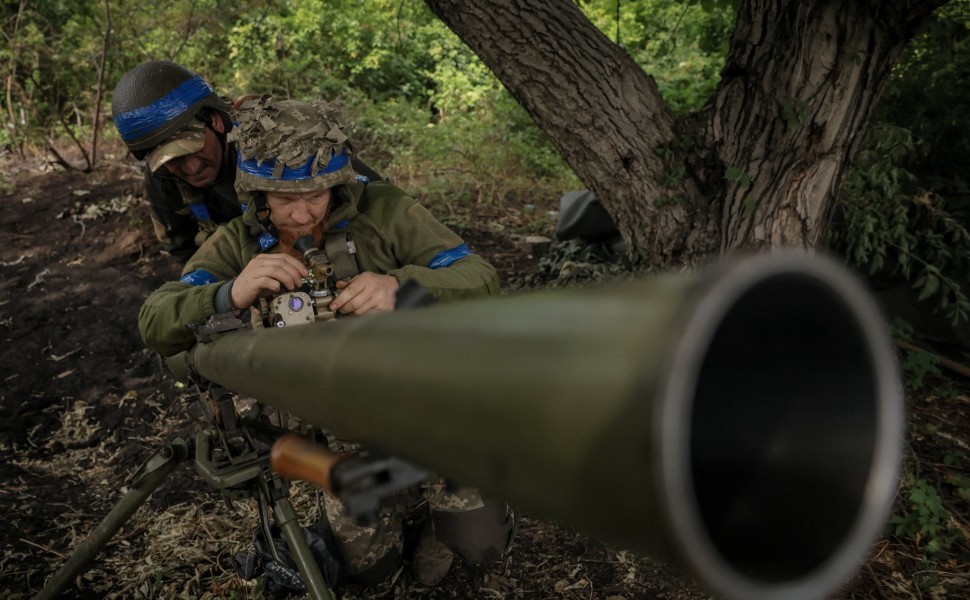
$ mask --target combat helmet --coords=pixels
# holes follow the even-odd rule
[[[350,160],[354,152],[353,147],[338,121],[336,106],[319,99],[308,102],[293,100],[274,100],[271,95],[245,99],[232,113],[233,123],[231,138],[237,145],[237,170],[235,186],[242,203],[254,192],[308,192],[353,182],[356,175]]]
[[[115,88],[112,98],[113,121],[123,140],[134,154],[139,157],[168,139],[191,123],[203,109],[210,108],[223,115],[229,113],[226,104],[203,78],[183,66],[167,61],[148,61],[137,66],[124,74]]]

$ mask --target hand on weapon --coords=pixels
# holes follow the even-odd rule
[[[240,273],[233,284],[231,292],[231,301],[234,307],[245,308],[253,305],[259,297],[269,296],[278,292],[283,289],[292,290],[300,287],[303,278],[309,274],[305,265],[297,259],[286,254],[260,254],[253,258]]]
[[[349,282],[337,281],[336,286],[340,291],[338,296],[331,302],[330,309],[344,314],[362,315],[370,312],[379,312],[390,311],[395,308],[395,294],[399,287],[396,277],[368,272],[363,272],[353,278]]]

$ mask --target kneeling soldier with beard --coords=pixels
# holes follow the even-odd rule
[[[141,310],[139,327],[146,346],[168,357],[196,343],[190,324],[201,323],[212,314],[248,309],[261,298],[300,287],[309,273],[293,241],[311,234],[333,264],[338,292],[328,309],[342,316],[394,310],[396,289],[407,280],[417,281],[439,301],[499,294],[499,282],[494,268],[469,250],[462,240],[404,192],[385,182],[371,182],[355,173],[350,161],[354,149],[341,129],[332,107],[324,102],[275,101],[270,97],[246,100],[232,115],[235,124],[232,133],[238,152],[235,186],[246,213],[218,229],[188,261],[180,281],[165,284],[149,297]],[[446,574],[456,553],[470,565],[483,567],[505,555],[514,531],[512,512],[504,503],[484,499],[473,489],[450,489],[439,482],[432,482],[386,500],[374,525],[358,526],[336,499],[327,497],[327,516],[344,572],[353,583],[376,584],[393,574],[402,559],[406,523],[412,522],[416,509],[428,511],[410,567],[417,581],[434,586]]]

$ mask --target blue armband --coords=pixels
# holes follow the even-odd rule
[[[440,252],[436,255],[428,265],[429,269],[436,269],[449,266],[455,262],[473,253],[466,244],[462,244],[452,249]]]
[[[195,286],[207,285],[219,281],[214,275],[204,270],[197,270],[182,276],[179,281]]]

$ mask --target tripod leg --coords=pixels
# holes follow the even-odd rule
[[[336,596],[332,590],[327,584],[320,569],[304,536],[296,514],[291,504],[287,498],[280,498],[275,501],[273,505],[275,519],[298,567],[303,581],[312,600],[335,600]]]
[[[112,509],[83,542],[81,542],[63,566],[50,578],[35,600],[46,600],[55,598],[73,582],[74,578],[86,571],[96,556],[104,547],[115,533],[123,526],[150,495],[168,476],[174,469],[176,465],[186,459],[189,453],[188,446],[182,439],[176,439],[169,445],[158,449],[141,467],[132,477],[130,490]]]

